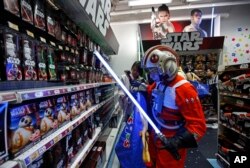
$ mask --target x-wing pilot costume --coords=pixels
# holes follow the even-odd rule
[[[149,149],[154,167],[161,168],[183,168],[186,157],[187,148],[197,147],[197,141],[204,135],[206,128],[204,115],[199,98],[195,89],[192,85],[181,76],[177,74],[178,68],[176,61],[176,57],[178,60],[178,54],[168,47],[162,45],[158,45],[147,50],[143,61],[143,65],[150,73],[151,78],[157,82],[156,86],[152,94],[154,98],[153,103],[153,116],[161,131],[166,136],[163,138],[159,138],[152,131],[149,141]],[[163,145],[165,149],[162,149]]]

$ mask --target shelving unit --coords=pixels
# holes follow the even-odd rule
[[[225,71],[219,72],[219,78],[221,81],[219,88],[220,88],[220,106],[218,134],[218,152],[216,155],[218,161],[222,167],[230,168],[230,164],[235,158],[229,153],[235,153],[235,152],[239,155],[246,153],[250,151],[249,145],[250,141],[250,129],[247,125],[249,124],[249,114],[250,106],[249,108],[250,98],[250,88],[243,86],[250,84],[250,69],[244,67],[249,67],[250,64],[243,64],[239,65],[234,65],[225,67]]]

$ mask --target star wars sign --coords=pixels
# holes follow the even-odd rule
[[[181,33],[168,33],[165,38],[161,40],[161,44],[166,45],[170,47],[176,51],[194,51],[199,50],[200,46],[203,42],[203,38],[200,37],[200,33],[198,32],[185,32]]]
[[[107,31],[108,27],[109,29],[110,21],[111,1],[109,0],[79,0],[80,3],[86,12],[92,19],[92,20],[103,35],[104,36],[106,36]]]

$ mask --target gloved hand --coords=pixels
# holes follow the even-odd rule
[[[130,82],[131,86],[131,90],[134,91],[146,91],[147,85],[144,83],[140,81],[136,80],[133,80]]]
[[[130,83],[132,87],[138,87],[143,83],[137,80],[132,80]]]
[[[180,156],[178,152],[178,149],[183,148],[196,148],[198,146],[193,134],[185,130],[185,131],[178,133],[173,137],[171,138],[167,138],[163,135],[158,135],[163,144],[163,145],[162,149],[166,149],[173,155],[176,160],[179,160],[180,158]]]

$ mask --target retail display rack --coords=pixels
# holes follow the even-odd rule
[[[250,100],[250,63],[245,64],[226,66],[224,71],[219,72],[219,76],[220,82],[219,86],[220,96],[220,105],[218,135],[218,152],[216,155],[218,161],[222,167],[230,167],[230,163],[233,163],[235,154],[241,155],[245,155],[249,154],[250,149],[248,144],[250,143],[250,110],[250,106],[249,108]]]

